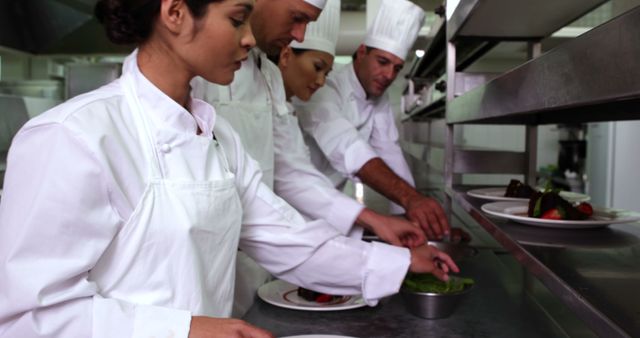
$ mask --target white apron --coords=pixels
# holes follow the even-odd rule
[[[232,95],[230,86],[218,86],[219,90],[219,100],[216,104],[216,112],[228,120],[239,135],[245,149],[249,155],[259,163],[263,176],[262,181],[273,190],[274,172],[274,158],[272,110],[272,103],[269,95],[265,102],[245,101],[234,100]]]
[[[212,140],[207,154],[219,157],[225,168],[225,177],[215,180],[199,181],[176,179],[162,171],[162,159],[152,133],[149,118],[139,102],[131,75],[125,74],[122,78],[126,99],[133,116],[135,129],[140,137],[141,146],[148,159],[149,176],[147,185],[140,201],[126,223],[91,272],[89,279],[95,281],[103,296],[138,304],[152,305],[191,311],[193,315],[228,317],[231,313],[234,288],[235,262],[241,225],[242,209],[234,182],[234,175],[230,172],[226,156],[217,141]],[[181,146],[202,146],[202,138],[194,135],[170,150],[179,154]],[[154,336],[158,334],[152,324],[134,328],[134,336]],[[95,325],[94,336],[98,337],[110,329]],[[154,266],[156,273],[142,276],[136,271],[148,271],[150,266]]]
[[[248,70],[244,69],[236,73],[236,78],[233,84],[228,86],[216,86],[218,90],[216,104],[216,111],[231,123],[234,129],[238,133],[247,153],[258,162],[263,175],[262,181],[272,190],[274,183],[274,143],[273,120],[277,115],[288,114],[285,99],[280,100],[271,93],[278,89],[271,86],[284,86],[281,80],[273,78],[273,72],[279,72],[276,66],[269,61],[264,53],[254,52],[249,60],[250,64],[243,64],[243,67],[252,67]],[[235,295],[232,316],[238,318],[242,317],[249,309],[253,305],[257,289],[271,279],[270,273],[261,267],[252,259],[240,251],[237,258],[236,270]],[[261,87],[260,94],[255,97],[234,97],[233,87],[242,85],[252,85]],[[255,75],[256,69],[262,76],[249,77]],[[258,70],[257,61],[263,66]],[[248,81],[261,81],[255,84]],[[258,61],[252,58],[260,58]]]

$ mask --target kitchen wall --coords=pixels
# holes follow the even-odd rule
[[[640,167],[640,157],[636,146],[640,143],[640,121],[622,121],[620,122],[592,123],[588,125],[587,142],[587,157],[586,161],[587,181],[587,191],[592,197],[594,204],[609,207],[620,208],[640,212],[640,200],[637,195],[640,190],[640,177],[637,172]],[[640,0],[617,0],[612,2],[612,15],[618,15],[631,8],[640,5]]]

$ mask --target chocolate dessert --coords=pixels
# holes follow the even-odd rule
[[[512,179],[507,187],[504,197],[526,198],[530,198],[536,191],[531,187],[518,180]]]

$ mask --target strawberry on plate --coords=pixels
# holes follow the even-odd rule
[[[589,217],[593,215],[593,208],[589,203],[583,202],[576,206],[576,207],[580,212],[587,215],[587,217]]]
[[[550,209],[543,213],[541,217],[542,219],[557,220],[561,220],[564,218],[558,208],[552,208],[554,209]]]

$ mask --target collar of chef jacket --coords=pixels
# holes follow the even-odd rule
[[[339,83],[346,83],[349,88],[345,91],[349,93],[347,97],[348,101],[356,103],[358,112],[359,114],[369,109],[377,110],[380,106],[387,106],[383,104],[389,99],[386,91],[381,96],[374,99],[368,99],[367,95],[356,74],[354,64],[350,63],[337,71],[335,80]]]
[[[150,116],[150,120],[156,125],[175,130],[182,133],[194,133],[199,125],[203,135],[212,135],[215,122],[215,112],[211,106],[200,100],[192,98],[189,100],[190,112],[169,97],[149,81],[139,69],[136,61],[137,55],[137,50],[126,58],[123,68],[124,72],[132,73],[139,100],[145,111],[153,112]],[[158,143],[170,140],[157,140]]]
[[[351,88],[350,97],[366,104],[376,105],[381,101],[388,95],[386,90],[380,97],[373,99],[368,99],[365,91],[363,87],[357,77],[354,64],[351,63],[344,66],[344,69],[339,69],[342,71],[342,75]]]

